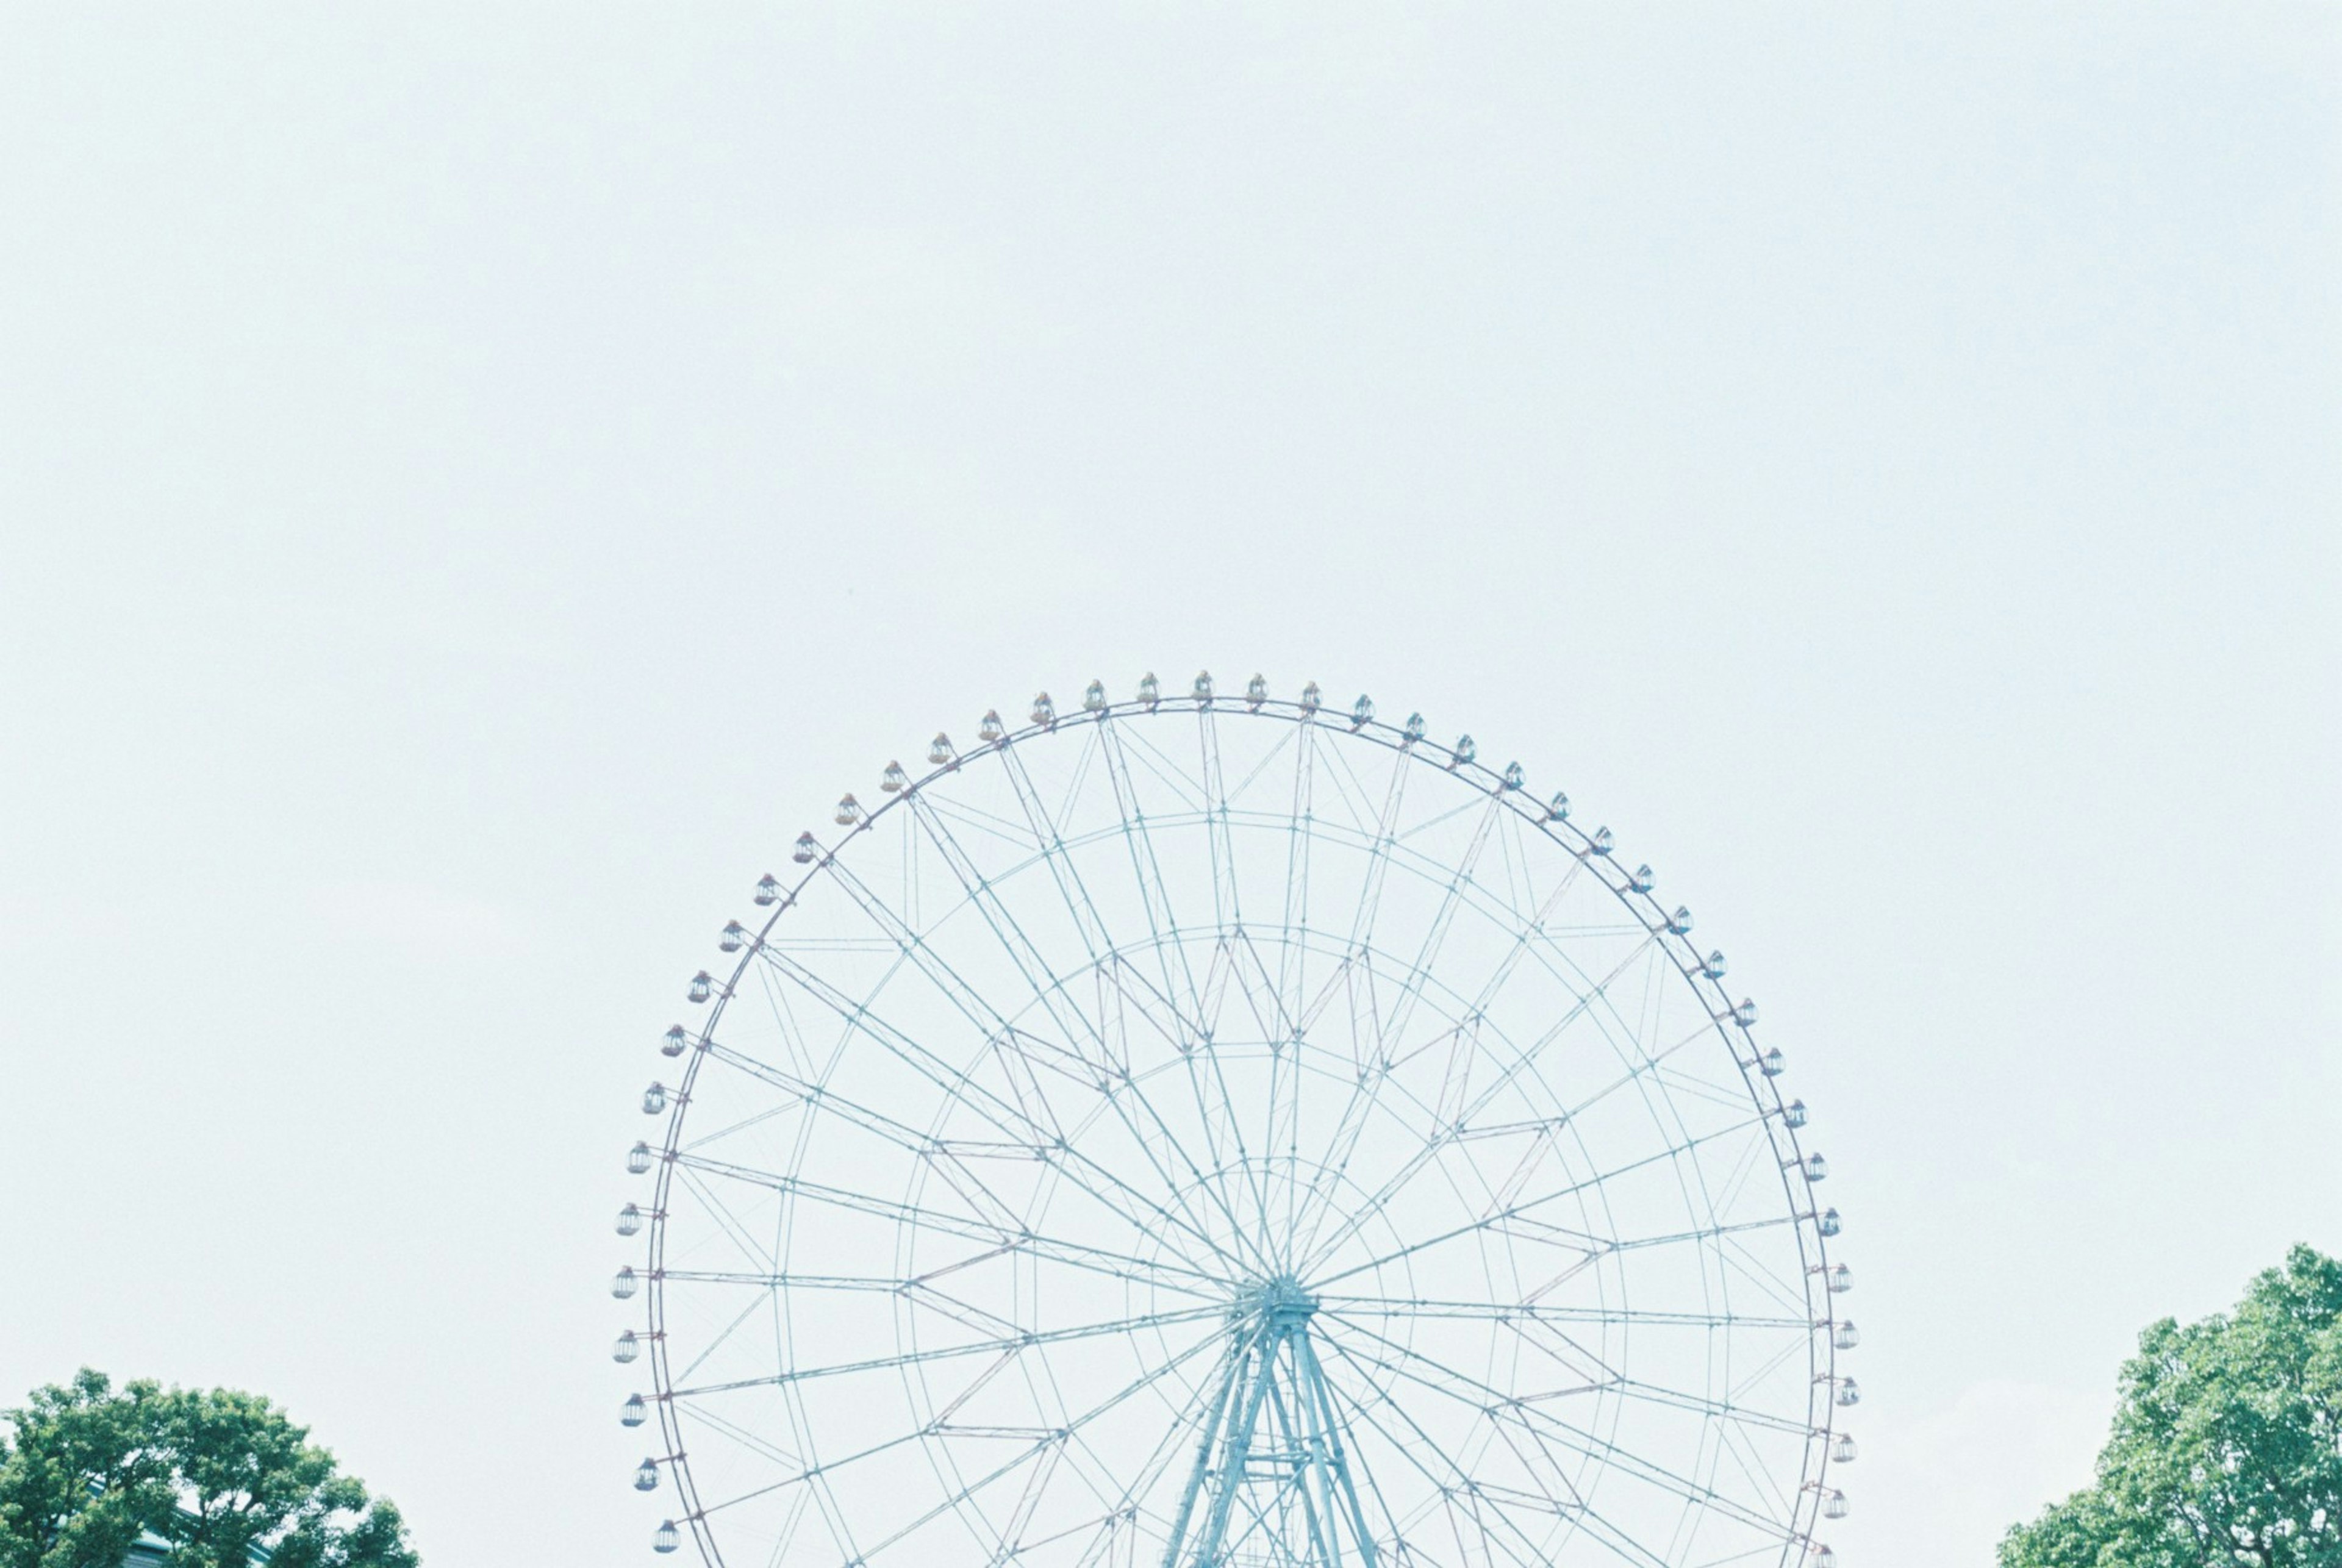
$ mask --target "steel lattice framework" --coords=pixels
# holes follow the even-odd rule
[[[834,834],[797,840],[796,877],[759,883],[760,924],[724,928],[730,973],[693,978],[704,1025],[666,1032],[681,1078],[643,1096],[665,1129],[628,1160],[652,1187],[618,1222],[648,1248],[613,1284],[646,1309],[616,1352],[652,1372],[623,1418],[661,1433],[636,1483],[682,1497],[654,1544],[672,1552],[687,1530],[710,1565],[1027,1563],[1053,1568],[1381,1568],[1569,1563],[1830,1565],[1815,1529],[1846,1510],[1829,1473],[1854,1454],[1832,1417],[1857,1396],[1837,1359],[1857,1335],[1834,1309],[1850,1277],[1827,1253],[1839,1220],[1815,1200],[1825,1162],[1798,1144],[1805,1106],[1780,1094],[1781,1053],[1763,1049],[1680,909],[1521,775],[1356,705],[1215,693],[1208,676],[1166,698],[1149,675],[1129,703],[1092,684],[1078,713],[1041,698],[1014,733],[991,713],[966,751],[936,735],[923,777],[889,764],[875,808],[842,799]]]

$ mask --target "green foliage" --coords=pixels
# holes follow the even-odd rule
[[[2236,1311],[2183,1327],[2169,1318],[2149,1326],[2122,1373],[2120,1405],[2093,1484],[2010,1532],[1999,1547],[2000,1568],[2342,1568],[2342,1262],[2297,1245],[2282,1266],[2259,1275]]]
[[[375,1499],[266,1399],[231,1391],[165,1390],[152,1382],[134,1382],[116,1392],[104,1374],[85,1368],[68,1385],[36,1389],[24,1407],[7,1412],[14,1442],[0,1443],[0,1568],[116,1568],[143,1532],[164,1539],[171,1568],[248,1568],[255,1546],[268,1551],[271,1568],[415,1568],[398,1512],[387,1499]]]

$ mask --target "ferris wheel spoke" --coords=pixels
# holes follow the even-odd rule
[[[1102,1094],[1126,1132],[1138,1145],[1166,1190],[1179,1191],[1183,1183],[1154,1155],[1154,1144],[1158,1139],[1186,1172],[1186,1189],[1209,1191],[1212,1203],[1229,1225],[1232,1238],[1241,1237],[1245,1229],[1221,1193],[1152,1100],[1136,1091],[1126,1071]],[[1153,1017],[1146,1000],[1166,1000],[1152,992],[1142,976],[1130,975],[1119,962],[1099,966],[1122,1000],[1136,1004],[1143,1016]],[[1210,1114],[1199,1098],[1197,1114],[1214,1171],[1224,1167],[1226,1162],[1213,1135]],[[1189,1049],[1175,1035],[1166,1034],[1166,1043],[1183,1051],[1190,1075],[1196,1054],[1208,1054],[1207,1048]],[[1215,1255],[1230,1263],[1244,1261],[1228,1256],[1226,1249],[1206,1239]],[[1199,1234],[1203,1224],[1183,1197],[1180,1205]],[[1136,981],[1139,990],[1132,992],[1126,981]],[[1152,1133],[1137,1124],[1142,1117]]]
[[[1214,1131],[1216,1122],[1196,1074],[1196,1055],[1209,1055],[1229,1127],[1234,1127],[1236,1114],[1216,1055],[1208,1051],[1210,1011],[1206,1000],[1208,986],[1197,983],[1160,869],[1153,834],[1140,804],[1120,731],[1109,724],[1100,727],[1101,746],[1150,933],[1175,1015],[1184,1014],[1191,1034],[1175,1044],[1183,1057],[1200,1125],[1215,1171],[1226,1169],[1227,1162]],[[1197,1185],[1208,1191],[1230,1227],[1231,1243],[1251,1255],[1246,1260],[1252,1268],[1262,1267],[1262,1259],[1216,1181],[1206,1181],[1197,1170]],[[1225,822],[1212,824],[1213,791],[1207,786],[1202,802],[1208,832],[1225,833]],[[1228,932],[1224,923],[1215,932],[1216,956]]]
[[[1546,1433],[1566,1446],[1619,1467],[1625,1473],[1691,1503],[1730,1515],[1738,1523],[1785,1541],[1793,1538],[1777,1521],[1767,1519],[1710,1486],[1682,1475],[1554,1415],[1536,1395],[1503,1392],[1422,1352],[1352,1324],[1350,1328],[1390,1353],[1353,1347],[1331,1339],[1342,1354],[1360,1356],[1398,1377],[1499,1420],[1516,1420],[1533,1430]],[[1712,1407],[1706,1413],[1716,1417],[1730,1414],[1726,1409]],[[1810,1430],[1802,1424],[1792,1429],[1803,1437]]]
[[[1405,1407],[1378,1389],[1344,1346],[1331,1341],[1336,1353],[1356,1372],[1373,1397],[1366,1400],[1328,1380],[1330,1397],[1337,1398],[1396,1455],[1429,1483],[1438,1502],[1425,1503],[1448,1513],[1452,1523],[1456,1491],[1474,1484],[1471,1475],[1453,1458],[1448,1446],[1418,1423]],[[1501,1548],[1484,1535],[1484,1543],[1529,1568],[1545,1568],[1552,1561],[1543,1545],[1506,1518],[1514,1543]],[[1375,1414],[1377,1408],[1386,1410],[1406,1431],[1395,1432]],[[1557,1514],[1566,1514],[1571,1505],[1547,1496],[1547,1506]],[[1403,1537],[1406,1526],[1386,1515],[1391,1537]],[[1436,1460],[1436,1469],[1426,1460]]]
[[[676,1163],[680,1167],[913,1227],[1026,1253],[1042,1260],[1115,1278],[1142,1277],[1159,1289],[1224,1302],[1226,1282],[1203,1272],[1036,1233],[1018,1223],[1006,1224],[860,1193],[692,1155],[677,1155]]]
[[[969,1206],[971,1216],[966,1223],[1015,1233],[1030,1229],[1022,1212],[999,1195],[973,1167],[976,1158],[1046,1161],[1056,1152],[1046,1143],[1018,1142],[980,1145],[966,1140],[942,1139],[916,1130],[832,1090],[823,1090],[742,1054],[712,1045],[710,1051],[761,1080],[793,1094],[788,1109],[809,1106],[811,1114],[829,1116],[910,1154]],[[693,1155],[677,1159],[735,1175],[736,1179],[764,1181],[765,1174],[745,1166],[734,1166]],[[715,1144],[738,1126],[693,1142],[687,1148],[693,1151]],[[739,1125],[751,1125],[777,1112],[767,1112]],[[1118,1219],[1128,1220],[1119,1208],[1113,1210]]]
[[[1179,934],[1180,928],[1161,869],[1151,829],[1140,803],[1120,728],[1110,723],[1099,728],[1101,747],[1142,906],[1147,918],[1152,948],[1163,971],[1165,994],[1174,997],[1174,1010],[1190,1022],[1189,1044],[1201,1038],[1203,1014],[1198,990]]]
[[[1373,928],[1391,863],[1391,852],[1396,844],[1396,827],[1410,774],[1411,757],[1403,748],[1392,752],[1391,771],[1373,827],[1359,898],[1353,911],[1346,951],[1361,954],[1371,947]]]
[[[1137,1147],[1164,1190],[1172,1193],[1187,1223],[1188,1234],[1201,1241],[1211,1255],[1225,1263],[1242,1263],[1212,1238],[1184,1193],[1206,1190],[1235,1237],[1244,1230],[1221,1193],[1154,1102],[1137,1090],[1128,1073],[1123,1070],[1099,1088],[1100,1099]],[[1131,976],[1119,962],[1098,965],[1097,971],[1123,1001],[1136,1004],[1142,1014],[1154,1021],[1146,1001],[1153,994],[1142,976]],[[1213,1139],[1207,1115],[1202,1128],[1215,1171],[1225,1164]],[[1187,1174],[1185,1183],[1156,1154],[1157,1142]],[[1178,1035],[1166,1034],[1166,1043],[1181,1049]],[[1127,982],[1135,979],[1139,989],[1132,992]],[[1186,1053],[1191,1070],[1195,1052]]]
[[[1191,1433],[1187,1413],[1196,1407],[1192,1400],[1177,1420],[1172,1421],[1144,1462],[1132,1468],[1098,1452],[1086,1433],[1075,1433],[1069,1443],[1069,1456],[1077,1448],[1097,1470],[1103,1482],[1090,1481],[1092,1494],[1106,1506],[1106,1513],[1062,1533],[1060,1537],[1094,1530],[1097,1535],[1081,1561],[1093,1562],[1092,1554],[1117,1531],[1134,1523],[1142,1510],[1138,1500],[1161,1481]],[[1117,1471],[1129,1476],[1109,1503],[1106,1493],[1114,1490]]]
[[[1309,903],[1309,870],[1313,837],[1315,761],[1316,748],[1316,724],[1304,722],[1295,731],[1294,781],[1288,819],[1287,864],[1281,932],[1280,962],[1276,985],[1279,1014],[1289,1021],[1297,1017],[1305,980],[1307,944],[1297,934],[1306,930]]]
[[[1649,937],[1598,983],[1497,1073],[1496,1077],[1457,1114],[1453,1123],[1426,1141],[1329,1239],[1317,1246],[1313,1258],[1322,1259],[1342,1244],[1373,1213],[1379,1212],[1410,1180],[1441,1153],[1454,1144],[1472,1118],[1492,1102],[1572,1024],[1589,1014],[1595,1004],[1606,998],[1609,988],[1626,972],[1656,938]]]
[[[948,1437],[947,1423],[931,1421],[911,1431],[860,1448],[836,1460],[799,1466],[794,1473],[701,1508],[701,1517],[801,1484],[823,1483],[827,1476],[854,1464],[897,1450],[909,1443],[927,1441],[938,1436]],[[1061,1433],[1076,1431],[1104,1415],[1132,1396],[1154,1385],[1216,1341],[1217,1335],[1203,1339],[1152,1371],[1146,1373],[1092,1410],[1056,1431]],[[695,1405],[694,1415],[706,1419],[704,1410]],[[1031,1457],[1035,1450],[1029,1450],[1012,1464]]]
[[[1243,928],[1243,917],[1229,828],[1229,803],[1225,786],[1216,712],[1206,704],[1197,709],[1197,727],[1202,789],[1213,884],[1215,928],[1222,934]]]
[[[660,1271],[660,1277],[668,1282],[745,1285],[771,1290],[867,1291],[882,1293],[898,1293],[905,1288],[902,1279],[886,1276],[846,1275],[709,1270],[668,1269]]]
[[[945,1094],[961,1096],[982,1119],[1016,1142],[1032,1141],[1038,1146],[1052,1146],[1062,1135],[1056,1128],[1038,1123],[1024,1109],[1001,1097],[924,1047],[908,1033],[893,1025],[866,1004],[856,1001],[789,956],[768,946],[758,948],[759,959],[836,1015],[849,1035],[859,1034],[889,1052]]]
[[[1111,1082],[1115,1057],[1097,1022],[1088,1015],[1003,903],[941,817],[913,796],[911,808],[977,912],[1036,997],[1069,1041],[1085,1033],[1098,1048],[1098,1071]],[[1128,1127],[1157,1179],[1186,1210],[1181,1193],[1188,1189],[1158,1163],[1151,1141]],[[1196,1177],[1202,1174],[1159,1115],[1153,1117],[1159,1134]],[[1220,1251],[1192,1212],[1185,1212],[1183,1229],[1216,1253]],[[1126,1127],[1128,1113],[1116,1095],[1105,1095]],[[996,1031],[1006,1031],[1010,1025],[1002,1018]],[[1068,1013],[1080,1028],[1068,1027]]]
[[[1532,914],[1519,923],[1510,942],[1466,1009],[1467,1015],[1483,1015],[1491,1008],[1522,962],[1534,950],[1539,939],[1551,937],[1550,919],[1580,879],[1588,863],[1585,857],[1572,857],[1569,865]]]
[[[891,908],[833,855],[822,863],[825,872],[841,887],[909,964],[933,985],[972,1026],[980,1037],[992,1041],[1012,1028],[1007,1017],[964,978]],[[923,814],[917,796],[910,802],[915,819]],[[1029,971],[1025,975],[1028,984],[1035,984]],[[974,886],[970,888],[971,900],[976,896]],[[979,913],[990,914],[979,904]]]
[[[1350,1395],[1345,1397],[1358,1416],[1433,1484],[1441,1506],[1454,1523],[1454,1498],[1459,1490],[1468,1494],[1486,1486],[1456,1463],[1444,1445],[1421,1428],[1396,1400],[1376,1386],[1367,1367],[1383,1365],[1376,1358],[1355,1356],[1338,1343],[1334,1348],[1376,1394],[1372,1404]],[[1617,1557],[1640,1568],[1675,1568],[1671,1563],[1607,1520],[1571,1487],[1568,1503],[1545,1493],[1546,1507],[1557,1520],[1576,1521]],[[1499,1516],[1529,1556],[1519,1561],[1542,1568],[1553,1562],[1550,1550],[1533,1540],[1507,1516]],[[1372,1413],[1376,1406],[1386,1408],[1407,1426],[1416,1440],[1411,1443],[1392,1433]],[[1544,1473],[1558,1476],[1563,1469],[1537,1433],[1521,1432],[1545,1459]],[[1438,1457],[1450,1481],[1433,1472],[1420,1457],[1427,1453]],[[1490,1420],[1503,1441],[1504,1423]],[[1538,1473],[1540,1466],[1529,1465],[1530,1473]]]
[[[1037,1123],[1011,1102],[996,1095],[962,1071],[954,1070],[866,1005],[855,1004],[808,971],[769,948],[761,950],[765,960],[838,1015],[851,1033],[860,1033],[886,1049],[946,1094],[950,1094],[1019,1146],[1032,1148],[1056,1165],[1082,1191],[1140,1233],[1160,1233],[1141,1214],[1149,1214],[1163,1225],[1184,1233],[1212,1253],[1217,1245],[1190,1217],[1171,1212],[1105,1170],[1059,1132]],[[1107,1189],[1127,1197],[1137,1208],[1126,1209]],[[1076,1165],[1096,1178],[1096,1185],[1067,1167]]]
[[[1294,1233],[1296,1255],[1306,1258],[1314,1249],[1316,1233],[1332,1209],[1332,1192],[1347,1172],[1349,1163],[1392,1074],[1373,1059],[1373,1054],[1359,1033],[1359,1019],[1372,1014],[1373,971],[1362,960],[1363,954],[1352,951],[1338,962],[1335,975],[1350,994],[1351,1084],[1313,1175],[1297,1206],[1304,1218]],[[1356,998],[1363,986],[1371,1005],[1362,1008]]]
[[[1481,808],[1478,821],[1442,889],[1439,903],[1406,974],[1392,1017],[1383,1027],[1376,1046],[1377,1059],[1385,1058],[1400,1041],[1426,987],[1462,901],[1465,888],[1473,883],[1477,864],[1497,824],[1511,814],[1502,795],[1491,795]]]
[[[1077,1006],[1042,952],[1000,897],[992,880],[985,876],[942,815],[915,794],[907,803],[914,817],[959,884],[967,901],[989,928],[1032,996],[1044,1008],[1070,1044],[1086,1034],[1099,1048],[1098,1062],[1111,1066],[1112,1054],[1096,1024]],[[986,1004],[992,1019],[987,1034],[1008,1028],[1009,1021]],[[1044,845],[1040,857],[1056,870],[1054,859]]]
[[[1276,1266],[1261,1240],[1269,1224],[1266,1191],[1244,1131],[1248,1116],[1230,1082],[1217,1039],[1219,1007],[1214,1006],[1212,1032],[1186,1057],[1186,1066],[1206,1144],[1216,1161],[1211,1192],[1230,1226],[1232,1242],[1247,1254],[1252,1268],[1266,1272]],[[1240,933],[1223,930],[1216,939],[1206,984],[1207,997],[1223,997],[1230,984],[1244,990],[1242,951],[1251,951]],[[1250,1212],[1260,1221],[1258,1233],[1235,1212],[1248,1193]],[[1236,1172],[1240,1193],[1232,1200],[1226,1189],[1227,1173]],[[1207,1072],[1198,1077],[1198,1061]]]
[[[1060,832],[1015,747],[1002,747],[996,750],[1027,820],[1034,841],[1082,938],[1091,964],[1113,946],[1113,936],[1082,878]],[[1094,734],[1090,744],[1098,744]]]
[[[1376,1062],[1365,1074],[1376,1087],[1366,1094],[1363,1082],[1353,1091],[1332,1136],[1321,1168],[1336,1178],[1346,1174],[1376,1111],[1410,1109],[1422,1116],[1431,1136],[1442,1130],[1438,1105],[1426,1104],[1401,1082],[1396,1070],[1406,1059],[1395,1064],[1386,1059]],[[1331,1189],[1321,1181],[1313,1181],[1309,1189],[1315,1203],[1306,1208],[1296,1252],[1306,1257],[1316,1252],[1318,1233],[1335,1213]],[[1476,1042],[1460,1023],[1419,1046],[1414,1055],[1446,1044],[1452,1059]],[[1388,1103],[1383,1098],[1386,1090],[1392,1098]]]
[[[1146,1331],[1226,1317],[1224,1305],[1216,1304],[1046,1331],[1032,1331],[886,1356],[812,1367],[797,1367],[769,1375],[676,1389],[672,1397],[695,1399],[725,1393],[786,1386],[817,1379],[923,1365],[976,1355],[1020,1353],[1036,1347],[1114,1334],[1136,1334]]]
[[[1424,985],[1428,983],[1468,887],[1476,887],[1478,864],[1497,827],[1514,814],[1502,794],[1491,794],[1477,807],[1478,814],[1470,836],[1452,864],[1442,867],[1446,872],[1437,904],[1409,968],[1399,1010],[1385,1032],[1392,1039],[1403,1035],[1408,1015]],[[1469,803],[1447,815],[1459,815],[1471,809]],[[1409,832],[1418,833],[1431,822]]]
[[[1282,1144],[1286,1163],[1282,1231],[1288,1237],[1295,1235],[1303,1202],[1299,1140],[1303,1122],[1304,1031],[1299,1020],[1306,975],[1310,860],[1313,836],[1316,724],[1306,717],[1293,732],[1294,775],[1287,820],[1286,871],[1275,990],[1281,1038],[1290,1046],[1273,1065],[1264,1144],[1273,1154]],[[1280,1131],[1278,1087],[1286,1080],[1286,1102]]]
[[[1478,1302],[1415,1298],[1391,1298],[1318,1293],[1315,1298],[1322,1311],[1334,1317],[1448,1318],[1496,1322],[1508,1321],[1587,1325],[1614,1323],[1702,1329],[1732,1328],[1810,1332],[1812,1324],[1805,1319],[1670,1312],[1624,1308],[1551,1307],[1527,1302]]]
[[[1645,1237],[1620,1239],[1606,1243],[1610,1249],[1622,1252],[1718,1240],[1749,1233],[1793,1227],[1806,1216],[1791,1213],[1757,1220],[1716,1224]]]
[[[1675,1159],[1709,1144],[1746,1131],[1754,1120],[1668,1145],[1643,1157],[1593,1176],[1539,1194],[1535,1198],[1517,1202],[1462,1225],[1328,1275],[1316,1276],[1321,1285],[1334,1283],[1526,1215],[1527,1212],[1598,1187],[1663,1161]],[[1597,1252],[1617,1251],[1626,1243],[1600,1242]],[[1686,1231],[1667,1239],[1680,1240],[1704,1233]],[[1791,1219],[1768,1223],[1794,1223]]]
[[[1204,1174],[1203,1186],[1228,1224],[1229,1246],[1220,1250],[1230,1261],[1255,1271],[1266,1271],[1268,1266],[1246,1224],[1237,1215],[1224,1184],[1224,1174],[1232,1167],[1241,1170],[1249,1164],[1236,1121],[1237,1114],[1219,1055],[1208,1041],[1185,1054],[1183,1076],[1187,1083],[1206,1146],[1214,1161],[1212,1171]],[[1213,1128],[1223,1128],[1234,1143],[1234,1154],[1223,1148]],[[1206,1082],[1217,1091],[1217,1109]]]
[[[1243,1118],[1229,1090],[1224,1066],[1210,1039],[1216,1031],[1213,995],[1236,979],[1240,967],[1236,944],[1243,939],[1244,923],[1229,820],[1230,806],[1224,778],[1216,712],[1206,703],[1196,709],[1200,785],[1213,895],[1214,942],[1213,962],[1199,999],[1198,1019],[1209,1031],[1188,1057],[1191,1073],[1196,1054],[1207,1058],[1224,1112],[1218,1124],[1235,1147],[1235,1169],[1243,1173],[1243,1184],[1250,1189],[1265,1230],[1268,1213],[1266,1193],[1246,1147],[1242,1131]],[[1246,1225],[1237,1218],[1219,1179],[1206,1184],[1229,1223],[1231,1241],[1248,1254],[1255,1269],[1272,1266]],[[1199,1103],[1206,1140],[1212,1144],[1219,1171],[1231,1168],[1212,1134],[1215,1119]]]
[[[971,1483],[965,1485],[864,1553],[866,1558],[900,1543],[922,1527],[972,1499],[976,1493],[1046,1453],[1071,1441],[1073,1436],[1132,1398],[1159,1383],[1217,1340],[1217,1335],[1196,1343],[1155,1369],[1143,1373],[1092,1408],[1036,1439],[1032,1444]],[[921,1439],[940,1435],[931,1426],[911,1436]]]

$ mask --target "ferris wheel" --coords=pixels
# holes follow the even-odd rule
[[[1195,682],[1167,695],[1150,674],[1126,702],[1096,683],[1062,714],[1045,693],[1017,727],[988,712],[967,744],[937,734],[918,773],[890,762],[867,804],[850,793],[717,939],[729,962],[689,981],[696,1018],[660,1041],[679,1068],[641,1099],[660,1127],[627,1160],[646,1185],[617,1223],[647,1247],[612,1283],[642,1312],[614,1352],[649,1373],[620,1419],[656,1435],[635,1484],[675,1500],[652,1545],[674,1553],[687,1533],[711,1566],[1032,1564],[1034,1568],[1519,1568],[1547,1564],[1833,1566],[1817,1532],[1847,1511],[1833,1471],[1856,1456],[1837,1419],[1858,1396],[1839,1359],[1856,1342],[1822,1155],[1800,1145],[1807,1108],[1780,1092],[1783,1054],[1755,1040],[1756,1005],[1725,991],[1726,961],[1558,795],[1374,708]]]

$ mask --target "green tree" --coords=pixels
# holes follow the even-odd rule
[[[2184,1326],[2167,1318],[2150,1326],[2121,1374],[2120,1401],[2111,1436],[2097,1459],[2095,1483],[2007,1533],[1998,1551],[2003,1568],[2342,1568],[2342,1262],[2297,1245],[2281,1266],[2258,1276],[2236,1311]]]
[[[13,1437],[0,1443],[0,1568],[115,1568],[143,1532],[163,1539],[171,1568],[248,1568],[255,1547],[266,1549],[272,1568],[415,1568],[399,1513],[388,1499],[371,1499],[358,1479],[340,1473],[335,1459],[265,1398],[227,1390],[189,1391],[135,1381],[116,1391],[104,1374],[85,1368],[69,1384],[35,1390],[24,1406],[6,1413]]]

